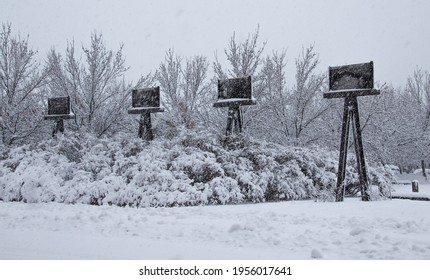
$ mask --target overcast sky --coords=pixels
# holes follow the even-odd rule
[[[287,49],[288,65],[288,84],[293,85],[294,62],[303,47],[315,43],[315,49],[320,55],[319,71],[327,72],[328,66],[367,62],[373,60],[375,69],[375,80],[391,83],[396,86],[403,86],[416,67],[430,70],[430,0],[380,0],[356,0],[352,1],[338,0],[304,1],[282,0],[249,1],[245,0],[190,0],[186,1],[146,0],[137,1],[129,0],[72,0],[68,1],[50,0],[0,0],[0,22],[11,22],[13,30],[22,35],[30,35],[30,44],[39,51],[39,57],[44,58],[52,45],[63,54],[69,40],[74,40],[79,45],[88,45],[91,33],[95,31],[102,32],[109,48],[116,50],[122,42],[127,64],[131,67],[126,79],[135,80],[140,76],[156,69],[169,48],[173,48],[177,54],[185,56],[206,55],[212,63],[216,50],[221,58],[229,38],[235,32],[238,39],[245,39],[249,33],[253,33],[259,24],[261,41],[267,41],[266,54],[274,50]]]

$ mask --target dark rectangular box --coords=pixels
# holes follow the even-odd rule
[[[159,86],[154,88],[134,89],[132,91],[132,107],[134,108],[151,107],[160,107],[160,90]]]
[[[373,89],[374,85],[374,78],[373,63],[372,61],[368,63],[356,64],[341,66],[333,67],[329,67],[329,90],[332,91],[340,90],[361,89]]]
[[[248,99],[252,99],[252,91],[251,76],[241,78],[237,78],[222,80],[218,80],[218,99],[232,99],[237,98]]]
[[[70,113],[70,98],[71,97],[67,96],[66,97],[62,97],[48,98],[48,115],[69,115]]]

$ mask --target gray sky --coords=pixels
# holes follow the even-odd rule
[[[141,75],[155,70],[164,57],[166,49],[173,48],[177,54],[185,56],[206,55],[212,63],[216,50],[219,57],[223,57],[223,50],[234,31],[238,39],[245,39],[249,33],[253,33],[259,24],[261,41],[267,41],[265,54],[269,54],[273,50],[287,49],[287,83],[292,86],[294,77],[294,61],[301,51],[302,47],[314,43],[321,60],[319,70],[326,72],[329,66],[366,62],[373,60],[375,69],[375,80],[391,83],[396,86],[404,86],[407,78],[417,66],[430,71],[430,1],[426,0],[372,0],[323,0],[319,1],[271,0],[260,1],[238,0],[190,0],[186,1],[146,0],[137,1],[129,0],[72,0],[68,1],[50,0],[0,0],[0,22],[12,22],[13,31],[25,35],[30,34],[30,44],[38,51],[42,59],[52,46],[63,54],[68,41],[74,39],[77,45],[88,45],[91,33],[95,31],[102,31],[109,48],[116,50],[122,41],[127,64],[132,67],[127,75],[127,79],[135,80]]]

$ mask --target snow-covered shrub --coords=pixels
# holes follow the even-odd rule
[[[370,185],[378,186],[379,192],[379,197],[373,196],[372,199],[379,199],[383,197],[388,197],[390,193],[390,189],[391,185],[394,180],[394,176],[390,168],[370,162],[370,163],[366,164],[369,187],[370,192]],[[357,169],[357,165],[355,155],[351,155],[348,159],[347,164],[345,182],[345,194],[351,196],[357,195],[361,192],[360,188],[359,177]]]
[[[394,176],[393,172],[388,166],[384,166],[380,165],[381,166],[370,166],[368,167],[368,171],[369,181],[371,185],[374,185],[378,187],[380,197],[386,197],[390,196],[390,191],[391,185],[394,180]]]
[[[259,142],[245,136],[222,138],[207,134],[180,130],[174,139],[160,138],[148,143],[128,134],[121,134],[109,139],[105,138],[99,139],[83,134],[67,134],[35,144],[2,150],[0,157],[0,200],[8,201],[77,203],[139,207],[187,206],[192,205],[274,201],[312,198],[318,201],[333,201],[335,192],[337,165],[337,153],[329,152],[322,149],[311,149],[292,147],[284,147],[273,143]],[[379,193],[383,196],[387,195],[391,179],[390,175],[385,168],[369,166],[370,183],[379,187]],[[359,181],[355,166],[355,161],[350,159],[347,166],[346,182],[348,186],[353,186]]]
[[[57,156],[51,151],[45,151],[36,147],[24,146],[19,148],[10,150],[9,157],[2,161],[3,174],[0,178],[0,199],[8,201],[41,202],[48,202],[56,200],[58,190],[71,175],[74,163],[70,163],[66,158]]]
[[[59,142],[57,146],[58,148],[58,152],[60,155],[64,155],[69,161],[74,162],[80,162],[83,155],[82,152],[82,146],[80,145],[80,141],[76,137],[72,137],[68,138],[69,137],[59,136],[61,137]]]
[[[173,172],[183,172],[192,180],[192,184],[199,183],[206,183],[212,180],[217,177],[223,176],[224,174],[221,164],[217,162],[214,154],[208,152],[202,151],[194,147],[186,147],[181,151],[177,150],[171,153],[171,156],[168,163],[167,169]]]
[[[274,197],[274,199],[286,199],[291,200],[305,198],[313,195],[313,193],[307,193],[306,190],[312,188],[312,181],[307,177],[303,173],[296,162],[292,161],[291,162],[285,163],[279,168],[275,170],[272,183],[271,181],[271,186],[276,186],[278,197]]]
[[[215,178],[208,183],[208,203],[213,204],[239,203],[245,201],[244,196],[242,193],[237,181],[229,177],[219,177]]]

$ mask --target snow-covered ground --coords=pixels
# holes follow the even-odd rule
[[[309,259],[313,258],[336,259],[430,259],[430,201],[390,200],[371,202],[363,202],[355,198],[350,198],[341,203],[305,201],[237,205],[166,208],[128,208],[50,203],[29,204],[8,202],[0,202],[0,259]]]
[[[392,187],[392,193],[393,197],[418,198],[430,200],[430,178],[426,180],[419,172],[415,174],[396,174],[398,184],[394,184]],[[419,192],[412,192],[412,180],[418,181],[418,186]]]

